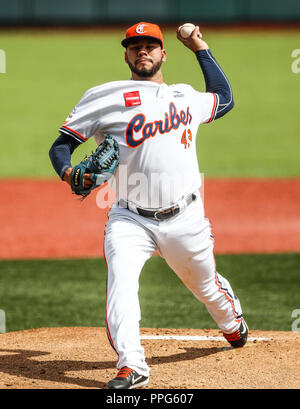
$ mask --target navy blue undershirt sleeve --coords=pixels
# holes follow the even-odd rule
[[[233,96],[231,86],[228,79],[214,57],[209,49],[207,50],[200,50],[195,53],[198,61],[200,65],[204,76],[206,87],[206,92],[211,92],[216,94],[218,102],[215,113],[214,120],[221,117],[228,112],[233,108],[234,104]]]
[[[51,147],[49,153],[50,159],[54,168],[57,173],[62,179],[65,172],[68,168],[72,167],[71,162],[71,156],[74,151],[81,143],[76,140],[72,137],[68,135],[61,133],[59,137],[55,141]]]

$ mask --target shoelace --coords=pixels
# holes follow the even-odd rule
[[[121,368],[117,376],[119,379],[119,377],[126,378],[131,375],[134,370],[127,367],[122,367],[124,368]]]

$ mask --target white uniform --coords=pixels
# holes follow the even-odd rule
[[[146,261],[157,251],[198,299],[204,303],[213,318],[223,332],[231,333],[238,329],[242,314],[241,307],[228,281],[217,273],[213,253],[213,241],[209,221],[205,218],[203,204],[199,192],[201,181],[196,152],[196,137],[199,125],[213,121],[218,104],[218,97],[212,93],[202,93],[185,84],[168,85],[147,81],[128,81],[111,82],[88,90],[60,130],[83,142],[92,136],[99,142],[108,133],[118,141],[120,148],[120,164],[113,181],[117,196],[116,204],[111,209],[106,227],[104,248],[108,271],[107,282],[107,301],[106,312],[107,332],[111,343],[118,355],[117,368],[128,366],[142,375],[149,376],[149,368],[145,361],[144,350],[140,344],[139,323],[141,317],[138,294],[140,273]],[[179,203],[180,213],[166,220],[161,221],[139,215],[136,211],[137,207],[147,209],[167,208]],[[193,192],[197,199],[188,204],[183,200]],[[118,203],[127,203],[130,210]]]

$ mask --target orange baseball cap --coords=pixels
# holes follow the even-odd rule
[[[138,38],[145,37],[152,38],[158,41],[161,45],[163,48],[163,36],[159,26],[155,24],[144,22],[140,22],[130,27],[126,32],[126,38],[122,40],[121,44],[125,47],[127,47],[129,43],[133,40],[140,39]]]

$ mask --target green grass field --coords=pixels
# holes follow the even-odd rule
[[[55,175],[48,158],[49,147],[57,136],[59,128],[87,88],[109,81],[129,79],[130,75],[123,56],[125,50],[119,45],[124,32],[89,33],[69,32],[43,31],[0,32],[0,48],[6,52],[7,74],[0,74],[0,89],[1,111],[0,134],[3,142],[0,154],[1,165],[0,177],[21,176],[31,176],[42,177]],[[299,128],[298,123],[300,74],[294,74],[291,69],[291,51],[299,47],[300,33],[285,32],[246,34],[207,31],[205,37],[212,51],[231,81],[236,104],[235,109],[221,120],[209,125],[202,125],[198,134],[199,168],[208,176],[296,177],[300,175],[299,154]],[[167,31],[165,37],[168,60],[164,67],[165,82],[170,83],[188,83],[203,92],[204,84],[202,74],[194,55],[177,40],[174,32]],[[94,148],[94,142],[90,141],[81,146],[73,156],[75,162]],[[14,166],[11,166],[11,155],[14,151]]]
[[[53,260],[3,261],[0,265],[0,306],[6,313],[7,331],[11,331],[42,327],[77,326],[105,326],[106,266],[103,259],[84,259],[82,260]],[[273,330],[291,330],[291,312],[299,306],[299,295],[300,291],[299,274],[300,254],[278,255],[261,255],[215,256],[219,272],[229,279],[235,291],[242,302],[245,316],[252,329]],[[140,293],[142,316],[141,326],[157,328],[217,328],[203,304],[196,300],[162,259],[157,256],[147,262],[142,272],[140,280]]]

